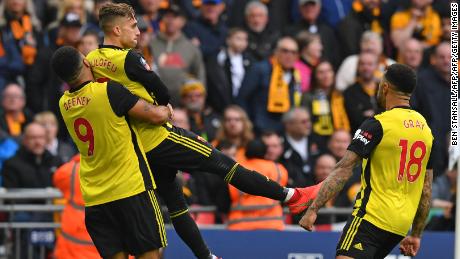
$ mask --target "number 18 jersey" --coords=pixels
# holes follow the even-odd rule
[[[127,117],[127,112],[134,106],[138,99],[120,84],[111,81],[105,83],[87,82],[74,90],[65,92],[59,103],[60,110],[67,128],[81,155],[80,175],[81,189],[86,206],[92,206],[132,196],[154,187],[153,179],[145,158],[143,147],[139,143],[138,133],[130,127]]]
[[[411,226],[417,210],[423,188],[426,170],[431,167],[429,161],[433,140],[432,133],[423,116],[408,107],[396,107],[365,121],[355,133],[352,142],[348,148],[362,157],[361,189],[356,198],[353,214],[368,221],[377,227],[402,236],[406,235]]]

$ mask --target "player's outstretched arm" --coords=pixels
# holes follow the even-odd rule
[[[307,230],[311,231],[314,223],[316,219],[316,215],[318,211],[326,202],[332,198],[343,188],[345,184],[352,175],[353,169],[357,163],[361,162],[361,157],[353,151],[347,151],[345,155],[337,164],[334,169],[328,177],[324,181],[315,200],[313,202],[308,209],[306,213],[302,218],[300,222],[300,225]]]
[[[433,173],[433,169],[427,169],[425,176],[424,185],[421,197],[417,211],[413,221],[412,230],[409,236],[403,239],[400,245],[400,249],[403,254],[407,256],[415,256],[420,248],[420,240],[430,208],[431,200],[432,189]]]
[[[135,105],[128,111],[128,115],[131,117],[151,123],[157,125],[162,125],[170,120],[172,115],[172,109],[167,106],[157,106],[153,105],[142,99],[139,99]]]

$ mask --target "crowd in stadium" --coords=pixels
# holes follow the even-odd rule
[[[260,172],[283,185],[299,187],[313,185],[324,180],[343,156],[356,130],[363,121],[383,111],[376,103],[376,93],[380,79],[387,66],[396,62],[405,64],[417,71],[418,85],[411,98],[411,106],[425,117],[435,138],[432,156],[435,178],[433,189],[433,206],[443,211],[431,227],[435,229],[445,228],[452,218],[457,166],[449,164],[450,100],[450,11],[448,0],[345,0],[341,1],[325,0],[134,0],[126,2],[135,7],[140,34],[137,47],[146,59],[146,69],[153,69],[168,87],[174,111],[174,124],[194,132],[243,165]],[[7,188],[43,188],[53,186],[53,174],[60,165],[69,161],[77,153],[59,114],[58,99],[68,87],[51,71],[50,60],[54,50],[66,45],[74,46],[85,55],[99,46],[103,35],[98,26],[98,9],[111,0],[2,0],[0,4],[0,146],[1,186]],[[249,197],[225,183],[221,178],[211,175],[182,173],[183,191],[190,205],[218,207],[215,215],[197,215],[199,223],[229,223],[229,229],[253,228],[255,223],[239,224],[243,216],[232,212],[232,208],[245,205],[273,205],[262,198]],[[326,206],[351,207],[359,189],[361,168],[356,168],[354,175],[339,195]],[[294,218],[275,220],[263,226],[275,229],[284,229],[284,223],[299,220]],[[316,223],[321,224],[333,223],[330,217],[324,216]],[[113,64],[98,64],[110,69]]]

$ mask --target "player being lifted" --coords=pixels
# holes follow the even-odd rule
[[[138,258],[150,259],[159,258],[158,249],[166,246],[166,237],[160,208],[154,191],[155,183],[147,163],[143,149],[136,132],[131,129],[127,119],[128,115],[152,123],[161,124],[170,119],[171,111],[167,106],[154,106],[134,95],[121,85],[113,81],[102,83],[93,82],[93,76],[88,62],[75,48],[66,46],[57,50],[52,57],[52,67],[56,74],[70,86],[70,90],[65,92],[59,103],[60,110],[67,128],[81,155],[80,174],[81,189],[85,204],[85,225],[99,253],[103,258],[126,259],[130,253]]]
[[[192,173],[201,172],[207,172],[219,175],[228,183],[249,194],[262,196],[283,202],[288,205],[292,213],[299,213],[307,209],[307,202],[316,195],[319,185],[306,188],[285,188],[258,173],[246,169],[214,148],[208,143],[193,133],[169,124],[161,126],[153,126],[133,119],[132,124],[139,132],[142,143],[145,149],[148,161],[157,182],[159,193],[167,205],[172,222],[179,235],[192,250],[198,258],[207,258],[209,252],[203,240],[195,223],[189,213],[180,187],[175,181],[177,169]],[[136,46],[139,33],[135,16],[133,9],[128,4],[115,4],[111,3],[102,7],[99,13],[99,22],[105,36],[103,45],[88,54],[87,58],[91,63],[93,74],[97,80],[114,80],[124,85],[133,93],[149,102],[161,105],[168,105],[169,99],[168,89],[151,69],[142,56],[132,49]]]

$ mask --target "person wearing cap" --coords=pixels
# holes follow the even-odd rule
[[[199,47],[205,59],[209,56],[217,54],[220,49],[224,44],[227,33],[227,27],[221,19],[221,15],[225,8],[223,0],[203,0],[200,9],[200,14],[199,19],[188,22],[183,31],[190,40]]]
[[[38,52],[35,63],[31,68],[28,74],[28,79],[26,82],[27,87],[25,88],[27,100],[27,106],[35,113],[47,110],[52,111],[57,117],[59,115],[58,102],[60,97],[67,87],[50,69],[50,62],[52,54],[60,47],[66,45],[77,47],[81,37],[80,33],[82,26],[78,13],[68,13],[60,20],[58,28],[48,30],[49,40],[49,46],[42,46]],[[65,129],[65,125],[60,120],[60,136],[68,136]]]
[[[220,116],[216,113],[210,107],[206,107],[205,103],[206,99],[206,90],[201,81],[191,78],[186,80],[182,87],[180,92],[181,100],[181,104],[187,112],[189,118],[190,124],[190,130],[210,142],[214,140],[217,130],[220,126]]]
[[[299,8],[301,16],[301,20],[295,24],[291,26],[286,30],[286,34],[295,37],[300,32],[305,30],[312,34],[318,34],[324,47],[323,53],[323,57],[332,63],[337,68],[341,59],[340,54],[340,43],[339,45],[334,31],[329,25],[319,20],[322,4],[322,0],[299,0]]]
[[[206,79],[204,66],[202,56],[200,51],[181,31],[185,24],[186,19],[181,9],[176,5],[169,5],[169,7],[162,12],[162,22],[164,25],[164,30],[158,33],[151,43],[151,47],[155,58],[155,62],[160,76],[163,81],[168,87],[171,96],[170,103],[175,107],[180,105],[180,90],[182,82],[186,81],[187,77],[193,77],[204,83]]]

